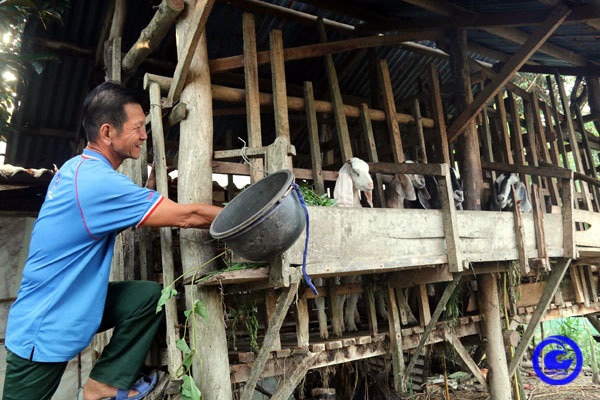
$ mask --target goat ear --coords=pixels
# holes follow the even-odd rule
[[[422,198],[429,200],[431,199],[431,195],[427,189],[428,188],[424,187],[419,189],[419,192]]]
[[[417,199],[415,190],[413,185],[408,175],[404,174],[400,174],[399,177],[401,185],[403,191],[405,196],[404,196],[406,200],[413,201]]]
[[[338,206],[347,207],[352,207],[354,200],[353,183],[352,178],[349,172],[351,168],[349,163],[340,169],[338,177],[335,184],[334,193],[334,197],[336,200]]]

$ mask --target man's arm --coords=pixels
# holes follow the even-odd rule
[[[163,227],[198,228],[207,229],[218,214],[223,208],[206,204],[179,204],[165,197],[154,211],[142,225],[153,227]]]

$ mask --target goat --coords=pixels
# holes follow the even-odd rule
[[[438,183],[436,178],[432,176],[425,176],[425,184],[423,189],[419,189],[417,193],[418,201],[412,203],[416,208],[433,209],[441,209],[441,201]],[[460,210],[463,209],[462,204],[464,200],[464,194],[460,180],[456,171],[454,168],[450,168],[450,173],[453,197],[456,208]]]
[[[397,174],[387,186],[384,192],[386,203],[386,208],[404,208],[404,200],[413,201],[417,200],[416,190],[425,190],[426,181],[423,175],[415,174]],[[406,163],[414,163],[413,161],[407,160]]]
[[[360,192],[363,192],[368,203],[372,207],[372,198],[373,182],[369,172],[369,167],[367,163],[358,158],[354,157],[349,160],[343,165],[339,171],[334,190],[334,197],[337,202],[337,206],[344,207],[361,207],[360,198]],[[341,314],[344,309],[344,304],[346,300],[345,324],[348,331],[357,331],[355,318],[356,316],[356,306],[359,294],[352,294],[350,295],[342,295],[339,304],[340,309],[338,310]],[[321,338],[328,338],[327,323],[327,317],[325,311],[325,299],[321,297],[315,299],[317,307]],[[340,279],[341,283],[355,283],[360,281],[360,276],[348,276]],[[315,284],[319,286],[324,286],[323,278],[315,278]],[[343,326],[336,328],[343,330]],[[335,334],[342,334],[339,331]]]
[[[494,181],[493,192],[489,204],[489,209],[493,211],[514,210],[514,202],[512,190],[514,184],[517,200],[521,202],[520,207],[521,211],[527,213],[531,212],[532,206],[528,196],[527,190],[525,184],[520,181],[518,174],[514,173],[509,174],[503,173]]]

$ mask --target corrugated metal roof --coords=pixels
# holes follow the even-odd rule
[[[21,103],[14,116],[15,123],[34,128],[48,128],[78,132],[82,103],[92,81],[94,85],[102,81],[103,71],[96,70],[93,77],[93,59],[61,55],[61,62],[50,64],[41,75],[28,77],[28,86],[20,91]],[[36,23],[28,27],[25,42],[32,36],[41,36],[96,49],[108,2],[93,2],[74,0],[72,8],[64,18],[65,26],[52,26],[47,32]],[[375,48],[376,56],[387,60],[393,85],[395,99],[399,101],[418,92],[418,78],[425,74],[430,63],[437,65],[443,85],[453,80],[447,61],[391,47]],[[60,165],[72,155],[75,144],[66,139],[39,136],[13,135],[9,140],[5,162],[30,167],[49,167],[53,164]],[[217,2],[207,23],[208,54],[211,59],[242,54],[242,11]],[[274,29],[282,29],[285,48],[319,42],[316,28],[257,14],[256,21],[258,50],[267,50],[269,45],[269,32]],[[595,43],[599,32],[583,24],[562,25],[548,42],[567,48],[591,59],[600,60],[600,44]],[[327,82],[323,60],[318,58],[286,63],[286,77],[289,85],[302,86],[304,81],[313,81],[316,93],[325,93],[324,98],[328,98]],[[452,1],[452,3],[476,12],[486,14],[520,12],[547,12],[551,8],[538,1],[474,0]],[[400,1],[366,0],[346,0],[346,4],[353,5],[393,18],[435,18],[434,13]],[[159,0],[130,0],[122,47],[125,52],[134,42],[153,15]],[[366,54],[348,75],[340,80],[341,92],[345,95],[368,99],[370,95],[368,58]],[[246,137],[245,115],[215,117],[215,145],[225,146],[225,133],[230,130],[234,138],[234,147],[239,145],[235,137]],[[270,0],[271,3],[352,25],[358,24],[360,20],[343,16],[292,0]],[[468,30],[469,40],[506,53],[514,53],[519,45],[480,30]],[[175,61],[174,34],[170,34],[153,56]],[[272,113],[263,113],[262,117],[263,143],[269,144],[274,138]],[[352,55],[348,53],[334,54],[333,59],[339,72]],[[562,62],[538,52],[533,59],[552,65],[560,65]],[[295,143],[300,151],[307,148],[306,135],[300,135]],[[258,74],[262,78],[270,79],[270,66],[261,66]],[[139,88],[141,84],[141,73],[129,81],[128,85]],[[328,32],[329,40],[338,40],[346,38],[337,32]],[[175,128],[168,136],[168,140],[177,140],[178,132]],[[300,123],[292,117],[291,123],[292,131]],[[428,46],[435,47],[433,42],[421,42]],[[232,105],[216,104],[217,108]],[[522,28],[527,33],[535,29]]]

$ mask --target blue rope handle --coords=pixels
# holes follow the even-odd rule
[[[295,182],[292,182],[292,186],[296,192],[298,196],[305,213],[306,223],[306,233],[305,246],[303,256],[302,273],[308,287],[313,291],[315,295],[318,295],[318,292],[307,273],[306,272],[306,262],[307,254],[309,239],[309,216],[304,199],[298,186]]]

